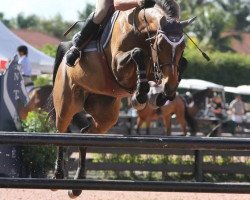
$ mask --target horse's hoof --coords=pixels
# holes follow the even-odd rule
[[[81,195],[82,191],[83,190],[70,190],[69,192],[68,190],[68,195],[71,199],[75,199]]]

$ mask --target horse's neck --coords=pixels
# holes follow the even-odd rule
[[[126,11],[121,11],[117,19],[110,42],[105,51],[108,61],[111,67],[114,60],[112,59],[115,54],[119,51],[124,52],[133,50],[135,48],[140,48],[147,52],[151,52],[151,48],[149,43],[144,41],[149,38],[148,31],[149,29],[152,35],[158,31],[159,25],[160,15],[158,10],[154,9],[147,9],[144,14],[144,10],[138,11],[133,9]],[[146,17],[146,22],[145,19],[145,15]]]

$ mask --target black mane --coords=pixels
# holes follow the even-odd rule
[[[168,16],[172,18],[178,18],[179,16],[180,10],[178,4],[174,1],[176,0],[155,0],[156,4],[163,9]]]

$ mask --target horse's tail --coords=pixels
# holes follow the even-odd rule
[[[66,53],[73,45],[71,41],[67,42],[61,42],[58,47],[57,50],[56,56],[54,64],[53,75],[53,87],[55,82],[55,81],[58,70],[61,63]],[[53,97],[52,93],[51,93],[48,99],[47,106],[49,113],[48,118],[54,121],[55,119],[55,111],[53,101]]]
[[[185,119],[190,129],[191,136],[192,135],[196,135],[197,131],[197,123],[194,117],[190,115],[189,110],[188,112],[188,108],[185,102],[184,101],[185,107]]]

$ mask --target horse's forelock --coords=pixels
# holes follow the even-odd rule
[[[167,15],[172,18],[179,18],[180,13],[180,9],[179,5],[174,1],[176,0],[155,0],[156,4],[161,8],[162,8]]]

